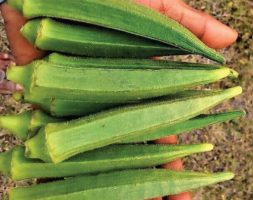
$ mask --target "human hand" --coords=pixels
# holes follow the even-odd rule
[[[212,48],[219,49],[224,48],[232,44],[236,40],[238,35],[237,32],[218,21],[212,17],[204,13],[194,9],[187,5],[184,1],[180,0],[135,0],[136,2],[160,12],[165,15],[177,21],[187,28],[192,32],[199,38],[207,45]],[[183,165],[181,159],[167,164],[162,167],[175,170],[183,170]],[[181,194],[175,195],[167,197],[168,200],[192,200],[190,193],[183,193]],[[177,136],[171,136],[169,137],[160,139],[155,143],[166,144],[177,144]],[[155,200],[162,200],[162,198],[156,198]]]
[[[21,35],[20,30],[22,26],[26,23],[26,19],[18,12],[14,9],[10,7],[7,3],[3,3],[1,6],[1,12],[5,23],[5,27],[8,40],[17,65],[23,65],[27,64],[36,59],[40,58],[44,56],[44,52],[36,49]]]

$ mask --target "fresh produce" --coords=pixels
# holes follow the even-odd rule
[[[59,0],[54,0],[53,5],[51,0],[8,0],[7,2],[14,8],[20,11],[26,18],[31,19],[39,17],[50,17],[81,22],[115,30],[147,38],[167,44],[171,46],[174,46],[194,54],[199,54],[222,63],[224,62],[224,58],[214,50],[208,47],[202,42],[197,37],[184,27],[175,21],[157,12],[137,4],[130,0],[77,0],[73,1]]]
[[[158,145],[115,145],[80,154],[64,162],[57,164],[49,163],[45,163],[35,160],[27,159],[24,155],[25,151],[24,148],[20,147],[13,149],[11,151],[0,154],[0,171],[4,172],[5,175],[10,177],[14,180],[20,180],[34,178],[47,178],[64,177],[75,176],[83,174],[90,174],[127,169],[134,169],[152,167],[166,163],[176,159],[184,157],[195,153],[199,153],[213,150],[213,145],[209,144],[199,144],[197,145],[174,146]]]
[[[136,143],[154,140],[163,137],[170,135],[176,135],[181,133],[190,131],[196,129],[202,128],[213,124],[220,123],[238,118],[244,115],[246,111],[233,111],[229,112],[225,112],[213,114],[205,115],[199,115],[198,117],[170,126],[155,131],[143,136],[126,140],[124,140],[120,143]],[[14,135],[20,139],[26,140],[32,136],[43,126],[49,123],[59,122],[65,119],[55,118],[51,117],[39,110],[29,111],[14,115],[0,116],[0,127],[9,130]]]
[[[58,122],[63,121],[63,119],[55,118],[48,115],[39,110],[34,110],[36,111],[28,111],[15,115],[0,116],[0,127],[8,130],[14,135],[21,139],[21,140],[25,140],[32,136],[44,125],[48,123]]]
[[[36,200],[78,200],[83,199],[88,200],[101,199],[101,197],[105,200],[117,200],[121,199],[138,200],[148,199],[160,196],[175,194],[188,191],[190,190],[228,180],[232,179],[234,175],[228,172],[223,173],[209,174],[189,172],[184,172],[172,171],[163,169],[149,170],[132,170],[116,172],[72,178],[61,181],[27,187],[15,188],[11,189],[9,193],[9,200],[25,200],[29,199]]]
[[[49,124],[42,128],[37,135],[29,140],[25,142],[26,150],[26,155],[30,158],[37,158],[47,162],[51,162],[58,163],[80,153],[116,143],[134,136],[139,136],[147,134],[147,131],[153,130],[184,121],[196,116],[200,114],[225,100],[229,99],[240,94],[242,91],[241,87],[236,87],[222,91],[202,92],[193,92],[183,93],[181,98],[175,99],[163,100],[120,108],[82,118],[68,122]]]
[[[47,18],[45,19],[37,19],[29,21],[21,30],[24,37],[32,44],[36,47],[43,50],[53,51],[67,53],[77,55],[83,55],[93,57],[110,57],[117,58],[115,57],[126,58],[146,58],[154,56],[175,55],[180,55],[187,54],[187,52],[177,48],[158,42],[132,35],[117,31],[94,26],[86,25],[85,26],[72,24],[65,22],[60,22]]]
[[[52,53],[43,59],[43,60],[48,62],[54,64],[66,67],[78,67],[78,68],[82,67],[86,68],[119,69],[175,69],[198,69],[202,70],[215,69],[224,68],[224,66],[213,64],[192,63],[188,62],[179,62],[168,60],[158,59],[160,60],[148,59],[137,59],[130,58],[132,59],[126,58],[122,59],[118,58],[94,58],[75,56],[71,56],[58,53]],[[231,74],[230,75],[231,78],[238,78],[238,73],[232,69],[230,69]]]
[[[208,115],[201,115],[195,118],[188,120],[166,127],[159,129],[148,134],[143,135],[141,136],[131,138],[133,139],[124,140],[120,143],[136,143],[140,142],[156,140],[170,135],[177,135],[186,132],[193,131],[191,130],[202,128],[210,125],[227,121],[237,118],[241,117],[245,115],[245,111],[231,111],[233,112],[228,112],[212,114]]]
[[[114,104],[119,103],[123,103],[167,95],[191,88],[195,86],[217,81],[228,76],[237,76],[236,73],[228,68],[215,66],[206,67],[196,65],[191,67],[186,66],[176,67],[168,65],[166,68],[159,68],[156,66],[152,69],[141,69],[117,69],[95,68],[69,67],[53,64],[43,61],[36,62],[24,67],[16,66],[11,66],[8,70],[7,76],[9,80],[21,84],[24,88],[24,92],[31,95],[42,94],[53,99],[74,100],[78,101],[78,100],[95,103],[110,103]],[[141,67],[148,64],[150,62],[144,62],[143,65],[141,59],[138,64]],[[157,65],[160,67],[158,61]]]

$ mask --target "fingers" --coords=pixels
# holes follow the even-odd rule
[[[230,45],[236,41],[238,35],[236,31],[223,24],[214,18],[204,13],[192,8],[186,4],[181,0],[159,0],[155,1],[151,0],[135,0],[139,3],[154,9],[171,18],[177,21],[194,33],[198,37],[205,43],[209,46],[213,48],[218,49],[226,47]]]
[[[14,59],[13,56],[10,55],[6,53],[0,53],[0,69],[2,70],[6,70],[6,68],[10,65],[15,65]]]
[[[29,63],[35,59],[40,58],[44,55],[44,52],[40,51],[36,49],[21,35],[20,30],[22,26],[26,23],[26,19],[19,13],[14,9],[9,6],[5,3],[1,5],[1,10],[3,18],[4,18],[6,31],[8,39],[10,44],[10,48],[11,48],[17,64],[20,65],[28,64]]]
[[[192,198],[190,193],[186,192],[184,193],[182,193],[180,194],[167,197],[167,200],[191,200]]]
[[[179,159],[164,165],[162,167],[166,169],[177,170],[183,170],[183,164],[181,160]],[[173,144],[177,144],[177,136],[173,135],[154,141],[158,144],[168,144],[172,145]],[[192,200],[190,193],[184,193],[176,195],[172,195],[166,198],[169,200]]]
[[[14,83],[9,81],[4,80],[4,82],[3,80],[0,84],[0,94],[11,94],[18,91],[22,90],[22,87],[17,84]]]
[[[0,53],[0,60],[10,60],[14,61],[14,57],[11,55],[7,53]]]

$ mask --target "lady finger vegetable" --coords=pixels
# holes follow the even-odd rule
[[[123,199],[136,200],[140,200],[154,198],[158,196],[163,196],[175,194],[187,191],[201,187],[232,179],[234,175],[228,172],[224,173],[209,174],[189,172],[181,172],[162,169],[158,170],[135,170],[123,171],[97,175],[78,177],[60,181],[27,187],[15,188],[9,191],[9,200],[25,200],[29,199],[36,200],[78,200],[83,199],[88,200],[101,199],[101,197],[105,200],[116,200]]]
[[[44,161],[58,163],[67,159],[79,153],[99,148],[111,144],[117,143],[126,139],[139,136],[144,135],[153,130],[184,121],[196,116],[225,100],[229,99],[241,93],[242,91],[241,87],[237,87],[221,91],[211,92],[183,93],[182,98],[171,100],[164,99],[159,101],[137,105],[116,109],[64,123],[49,124],[40,130],[38,134],[25,143],[26,149],[26,155],[31,158],[38,158]]]
[[[177,135],[186,132],[205,127],[210,125],[227,121],[232,120],[236,118],[243,117],[241,116],[245,115],[245,111],[231,111],[233,112],[228,112],[212,114],[208,115],[201,115],[195,118],[178,123],[171,126],[165,127],[162,128],[150,133],[151,134],[145,134],[145,135],[132,138],[133,139],[124,140],[120,143],[136,143],[140,142],[156,140],[170,135]]]
[[[217,81],[228,76],[235,75],[234,71],[228,68],[215,66],[210,67],[198,66],[198,65],[190,67],[186,66],[176,67],[168,65],[166,68],[159,68],[155,66],[153,69],[142,69],[117,69],[95,68],[71,67],[66,67],[57,65],[43,61],[36,62],[24,67],[11,66],[8,70],[7,77],[10,80],[23,85],[27,94],[42,94],[47,97],[51,97],[52,99],[75,100],[98,103],[110,103],[114,104],[121,103],[125,103],[133,101],[166,95],[187,89],[192,87]],[[147,63],[140,60],[139,66],[147,65]]]
[[[67,67],[74,67],[95,68],[118,69],[188,69],[209,69],[222,68],[222,66],[213,64],[189,63],[191,62],[179,62],[167,60],[140,59],[136,59],[130,58],[132,59],[123,58],[125,59],[115,58],[94,58],[75,56],[70,56],[58,53],[52,53],[43,59],[43,60],[56,65]],[[231,71],[230,78],[238,78],[238,73],[232,69],[229,70]]]
[[[58,122],[63,121],[62,119],[54,118],[47,115],[41,111],[37,110],[35,111],[28,111],[15,115],[0,116],[0,126],[1,128],[5,128],[10,131],[14,135],[23,140],[27,139],[35,133],[44,125],[48,123]]]
[[[219,62],[224,62],[224,58],[214,50],[208,47],[193,34],[191,32],[175,21],[159,13],[140,5],[136,4],[130,0],[77,0],[73,1],[59,0],[55,0],[53,5],[51,0],[8,0],[7,2],[13,7],[21,12],[26,18],[30,19],[44,16],[49,17],[72,20],[82,22],[116,30],[147,38],[180,48],[190,53],[194,53],[202,55]]]
[[[49,178],[75,176],[82,174],[98,173],[117,170],[152,167],[163,164],[182,157],[196,153],[210,151],[213,149],[213,145],[209,144],[199,144],[197,145],[174,146],[152,145],[120,145],[110,146],[81,154],[74,157],[59,164],[45,163],[35,160],[31,160],[24,157],[24,150],[22,147],[16,148],[8,152],[0,154],[0,171],[2,171],[14,180],[20,180],[32,178]]]
[[[70,54],[90,56],[91,57],[111,57],[115,58],[118,57],[124,58],[123,57],[129,58],[133,57],[140,58],[146,58],[154,56],[173,55],[180,55],[187,54],[187,52],[177,48],[166,45],[162,43],[143,38],[120,32],[95,26],[91,26],[87,25],[83,26],[79,25],[75,25],[65,22],[60,22],[50,19],[37,19],[28,22],[21,30],[23,35],[31,44],[40,49],[61,52]]]

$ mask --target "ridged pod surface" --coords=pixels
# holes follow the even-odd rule
[[[176,47],[169,46],[159,42],[154,41],[144,38],[112,30],[90,25],[74,25],[68,22],[60,22],[50,19],[35,19],[26,23],[21,30],[24,37],[37,48],[44,50],[51,51],[61,52],[70,54],[87,56],[91,57],[124,58],[147,58],[155,56],[178,55],[190,54]]]
[[[130,0],[77,0],[73,1],[59,0],[54,0],[53,5],[51,0],[8,0],[7,2],[13,7],[22,12],[25,17],[29,19],[40,17],[50,17],[82,22],[116,30],[151,39],[186,50],[190,53],[199,54],[211,59],[223,63],[225,59],[214,50],[208,47],[202,42],[197,37],[184,27],[175,21],[157,12],[135,3]]]
[[[55,99],[71,100],[80,101],[78,100],[94,103],[104,103],[119,104],[138,101],[140,100],[172,94],[181,91],[197,86],[217,81],[228,76],[234,75],[234,71],[226,67],[197,65],[187,66],[175,66],[169,62],[168,63],[164,62],[141,60],[137,63],[130,60],[134,66],[139,68],[123,68],[119,69],[113,68],[100,68],[68,67],[43,61],[36,62],[24,67],[16,66],[9,67],[7,74],[8,79],[19,84],[23,85],[25,89],[25,93],[33,95],[42,94],[48,98]],[[148,66],[147,70],[144,66]]]
[[[6,176],[10,177],[13,180],[21,180],[35,178],[50,178],[63,177],[76,176],[84,174],[94,174],[119,170],[130,169],[136,169],[152,167],[170,162],[170,161],[187,156],[192,154],[210,151],[213,149],[213,145],[209,144],[199,144],[195,145],[183,145],[185,146],[173,145],[168,146],[162,145],[115,145],[80,154],[64,162],[58,164],[48,163],[44,163],[37,160],[27,159],[24,155],[25,151],[24,148],[20,147],[14,149],[9,152],[1,153],[0,156],[0,171],[4,172]]]
[[[131,139],[125,140],[124,140],[120,143],[136,143],[155,140],[171,135],[176,135],[187,132],[197,129],[203,128],[211,125],[228,121],[241,117],[245,115],[245,111],[233,111],[229,112],[220,113],[205,115],[201,115],[197,117],[171,126],[165,127],[139,137],[135,137]]]
[[[38,134],[25,143],[26,149],[26,155],[31,158],[38,158],[47,162],[51,162],[58,163],[80,153],[117,143],[123,140],[137,136],[145,135],[148,131],[153,130],[184,121],[194,117],[220,103],[225,100],[229,99],[240,94],[242,91],[241,87],[236,87],[222,91],[202,92],[193,92],[183,93],[181,98],[169,100],[164,99],[159,101],[120,108],[111,110],[75,120],[69,122],[49,124],[40,130]]]
[[[140,200],[154,198],[158,196],[163,196],[176,194],[205,186],[232,179],[235,175],[229,172],[212,174],[189,172],[190,171],[183,172],[173,171],[162,169],[156,170],[130,170],[90,176],[77,177],[61,181],[27,187],[11,189],[9,193],[9,200],[26,200],[30,199],[35,200],[78,200],[83,199],[88,200],[101,199],[101,197],[105,200],[116,200],[123,199],[136,200]]]

